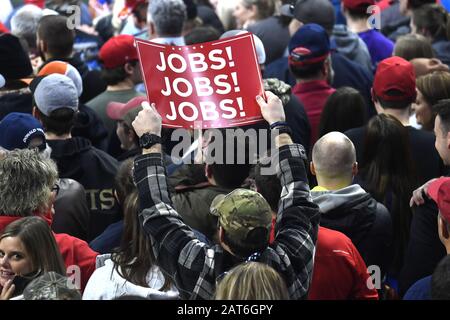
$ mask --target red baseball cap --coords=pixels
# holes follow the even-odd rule
[[[111,69],[119,67],[124,65],[128,62],[135,60],[138,60],[138,53],[134,41],[134,37],[130,35],[118,35],[108,40],[101,48],[99,52],[99,57],[103,64],[106,69]]]
[[[131,13],[139,4],[146,3],[149,1],[147,0],[126,0],[125,3],[125,7],[120,11],[119,16],[120,18],[124,18],[128,17]]]
[[[428,189],[428,193],[431,198],[435,201],[439,209],[441,215],[446,222],[450,223],[450,177],[443,177],[438,179],[431,183]]]
[[[365,12],[366,11],[368,6],[375,5],[375,0],[343,0],[342,2],[345,8],[352,10],[363,11]]]
[[[129,100],[126,104],[117,102],[111,102],[107,104],[106,111],[108,117],[114,120],[124,120],[129,126],[133,122],[138,113],[142,110],[142,105],[141,107],[142,102],[148,101],[146,96],[139,96]]]
[[[24,3],[27,4],[32,4],[37,6],[43,9],[44,9],[45,5],[45,0],[24,0]]]
[[[416,97],[416,78],[414,68],[411,63],[400,57],[395,56],[386,59],[380,62],[377,68],[373,84],[373,90],[376,96],[386,101],[400,101],[409,100],[414,101]],[[388,93],[392,90],[396,90],[401,94],[392,95]]]

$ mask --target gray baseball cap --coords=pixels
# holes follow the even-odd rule
[[[36,77],[30,84],[30,90],[32,91],[35,103],[40,112],[49,117],[53,111],[63,108],[67,108],[77,112],[78,108],[78,92],[76,87],[72,80],[66,76],[59,74],[51,74],[43,77]]]
[[[294,18],[305,24],[315,23],[321,26],[330,34],[335,23],[335,11],[332,3],[328,0],[298,0],[295,5],[291,5],[287,4],[282,6],[280,9],[280,14]]]

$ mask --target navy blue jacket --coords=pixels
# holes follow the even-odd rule
[[[339,53],[333,51],[331,54],[332,65],[334,72],[334,77],[332,87],[337,89],[346,86],[351,87],[359,91],[366,101],[368,119],[377,113],[373,105],[371,95],[371,91],[373,80],[373,75],[368,72],[364,67],[351,61]],[[283,57],[266,66],[264,73],[264,78],[277,78],[293,86],[295,85],[296,81],[289,69],[287,57]]]

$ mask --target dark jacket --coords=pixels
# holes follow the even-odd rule
[[[101,233],[108,225],[121,219],[121,214],[113,193],[114,185],[114,178],[118,168],[118,162],[113,158],[104,152],[92,146],[88,140],[80,137],[63,140],[48,140],[48,144],[52,149],[51,157],[57,164],[59,173],[61,178],[71,178],[81,183],[86,190],[86,195],[91,215],[89,226],[88,240],[92,239]]]
[[[52,224],[52,230],[56,233],[66,233],[70,235],[83,240],[86,241],[88,237],[90,213],[86,199],[86,195],[84,187],[79,183],[72,179],[59,179],[58,184],[60,188],[59,193],[54,204],[55,213]]]
[[[119,247],[121,243],[122,236],[124,227],[124,220],[119,221],[109,225],[104,231],[104,232],[97,237],[89,243],[89,246],[95,251],[102,254],[112,253],[113,249]]]
[[[77,136],[82,137],[87,139],[91,142],[93,146],[101,150],[106,151],[108,144],[108,133],[102,121],[95,112],[90,108],[83,104],[79,104],[79,108],[74,125],[72,129],[72,136]]]
[[[205,235],[209,240],[213,240],[214,236],[217,231],[217,217],[212,215],[210,212],[210,206],[215,197],[220,194],[227,194],[233,190],[212,185],[207,182],[195,185],[175,188],[176,192],[172,197],[174,209],[179,213],[185,223],[189,226]]]
[[[345,86],[353,87],[360,92],[366,101],[367,113],[369,118],[376,114],[371,97],[371,91],[373,79],[373,75],[368,72],[364,67],[348,59],[336,51],[331,53],[332,66],[334,73],[334,78],[331,86],[336,89]],[[276,78],[281,80],[294,87],[296,81],[289,69],[288,62],[288,58],[284,57],[273,62],[266,67],[264,74],[264,78]]]
[[[24,88],[20,90],[11,91],[5,92],[7,91],[0,91],[0,121],[7,115],[12,112],[17,112],[31,114],[32,112],[32,97],[31,93],[28,88]]]
[[[437,58],[443,63],[449,66],[450,68],[450,41],[442,40],[437,41],[433,42],[432,47],[436,54],[436,58]]]
[[[145,154],[135,159],[133,172],[139,193],[140,207],[139,220],[148,236],[152,238],[153,252],[162,271],[173,279],[182,299],[211,299],[214,295],[217,278],[236,264],[242,262],[231,258],[219,245],[211,246],[198,240],[192,231],[183,221],[178,213],[173,209],[168,187],[161,153]],[[275,240],[261,254],[259,261],[269,265],[281,274],[285,281],[291,299],[304,299],[307,295],[312,276],[313,259],[320,215],[318,207],[310,201],[310,195],[304,162],[306,155],[304,149],[299,145],[285,145],[279,149],[279,166],[277,166],[277,175],[282,183],[283,191],[280,201],[280,209],[277,220]]]
[[[438,209],[434,201],[427,199],[423,205],[413,207],[413,213],[411,225],[409,242],[406,250],[403,268],[400,273],[399,280],[399,294],[402,296],[418,280],[433,273],[440,260],[446,256],[446,251],[444,246],[439,239],[437,219]]]
[[[203,22],[203,25],[208,26],[208,25],[213,27],[221,34],[225,32],[223,25],[221,21],[213,9],[208,6],[199,4],[197,4],[197,11],[198,17],[200,17]]]
[[[303,145],[308,155],[310,147],[311,128],[309,120],[304,107],[300,101],[292,92],[291,86],[277,79],[264,79],[264,88],[266,91],[270,91],[279,97],[283,102],[286,120],[292,131],[292,135],[291,135],[293,142]],[[266,126],[265,128],[269,130],[269,125],[265,122],[261,123]]]
[[[412,158],[415,166],[418,177],[418,182],[417,187],[433,178],[445,175],[448,169],[444,165],[435,148],[435,137],[433,133],[416,129],[411,126],[407,126],[408,131]],[[361,127],[348,130],[345,133],[355,146],[356,152],[356,156],[359,167],[363,168],[365,165],[363,156],[365,147],[364,142],[367,127]]]
[[[383,274],[386,271],[392,257],[390,251],[393,233],[391,218],[389,212],[382,204],[377,202],[370,194],[366,192],[356,183],[345,188],[335,191],[312,191],[311,193],[313,200],[319,207],[322,214],[320,222],[321,226],[341,232],[350,238],[359,251],[367,266],[375,265],[380,266]]]
[[[248,26],[247,30],[252,33],[259,37],[263,44],[265,49],[266,55],[266,63],[268,64],[282,57],[283,57],[290,40],[290,36],[288,26],[282,23],[280,16],[270,16],[270,17],[260,20]]]

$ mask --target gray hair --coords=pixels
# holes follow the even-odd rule
[[[356,161],[356,153],[355,148],[351,140],[345,135],[339,132],[330,132],[319,139],[314,145],[312,153],[312,160],[316,171],[322,176],[329,178],[338,178],[352,174],[352,169],[353,165]]]
[[[151,0],[148,9],[148,21],[154,23],[156,29],[156,33],[160,36],[180,36],[182,32],[184,23],[187,18],[187,11],[186,6],[182,0]]]
[[[50,159],[44,159],[37,150],[23,149],[9,152],[0,162],[0,215],[9,216],[29,216],[36,212],[45,212],[48,208],[51,195],[51,189],[58,177],[57,165]]]
[[[34,5],[29,4],[24,6],[17,11],[11,20],[11,33],[16,36],[24,39],[27,43],[30,48],[36,48],[36,34],[39,22],[43,15],[43,10],[38,7]]]

